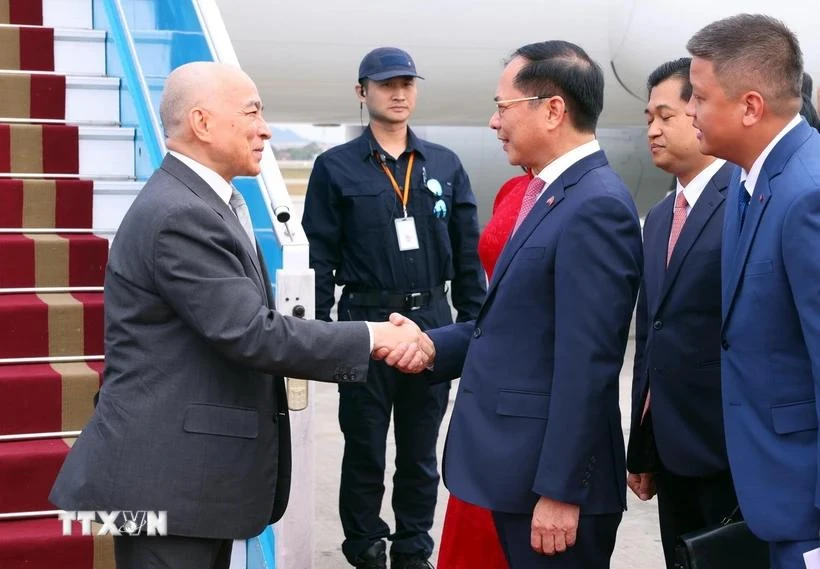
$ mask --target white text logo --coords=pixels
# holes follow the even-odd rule
[[[72,522],[76,521],[81,524],[81,533],[85,536],[92,536],[92,522],[98,521],[101,525],[96,535],[110,535],[115,536],[130,535],[167,536],[167,511],[66,511],[59,514],[58,518],[62,521],[62,531],[64,536],[72,535]]]

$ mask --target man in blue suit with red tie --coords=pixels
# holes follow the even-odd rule
[[[769,543],[771,569],[803,569],[803,552],[820,547],[820,495],[818,491],[818,417],[817,394],[820,389],[820,159],[820,135],[797,115],[801,107],[802,56],[796,36],[780,22],[767,16],[742,14],[712,23],[695,34],[686,45],[693,58],[691,69],[693,96],[687,110],[699,130],[700,150],[739,164],[728,190],[722,253],[722,372],[723,404],[728,455],[741,509],[751,531]]]
[[[618,381],[641,272],[642,250],[638,214],[629,192],[609,164],[595,137],[595,126],[603,105],[603,72],[580,47],[560,40],[524,46],[515,52],[502,73],[496,92],[497,109],[490,121],[511,163],[531,168],[535,176],[526,191],[517,224],[496,265],[486,299],[476,320],[429,331],[436,348],[431,381],[461,377],[444,455],[444,480],[451,492],[463,500],[490,509],[511,569],[606,569],[609,563],[625,503],[625,458],[618,397]]]

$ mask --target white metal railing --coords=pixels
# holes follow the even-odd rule
[[[101,292],[104,290],[102,286],[82,286],[72,287],[30,287],[8,288],[0,288],[0,295],[5,294],[54,294],[58,293],[89,292]]]
[[[55,233],[78,234],[111,233],[116,232],[116,228],[33,228],[29,228],[0,228],[0,234],[21,234],[25,233],[36,234],[50,234]]]
[[[0,513],[0,521],[5,520],[12,520],[27,519],[49,517],[56,517],[65,512],[62,510],[51,510],[47,511],[18,512],[6,513]]]
[[[36,440],[60,438],[75,438],[80,435],[81,431],[77,430],[72,431],[55,432],[37,433],[14,434],[6,435],[0,435],[0,443],[5,442],[16,442],[32,440]]]
[[[104,361],[104,355],[85,355],[83,356],[54,356],[32,357],[8,358],[0,358],[0,365],[20,365],[29,364],[52,363],[72,363],[92,361]]]
[[[292,269],[308,269],[307,239],[299,224],[289,223],[293,206],[280,170],[270,145],[266,144],[261,164],[262,172],[257,178],[262,189],[262,196],[269,214],[274,223],[274,230],[283,249],[283,266]],[[239,61],[226,28],[220,11],[215,0],[196,0],[193,4],[209,47],[216,60],[223,63],[239,66]]]

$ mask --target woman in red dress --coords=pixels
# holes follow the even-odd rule
[[[451,495],[447,507],[439,551],[437,569],[507,569],[508,567],[495,527],[491,512],[481,507],[470,504]],[[494,201],[492,216],[481,235],[478,246],[479,256],[489,279],[504,246],[509,238],[517,219],[524,193],[532,175],[522,175],[510,179],[502,185]]]

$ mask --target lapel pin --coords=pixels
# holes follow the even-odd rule
[[[759,194],[759,201],[761,204],[764,200],[763,195],[761,194]]]
[[[549,208],[550,207],[554,204],[555,201],[555,197],[554,196],[550,196],[547,200],[546,202],[546,206]]]

